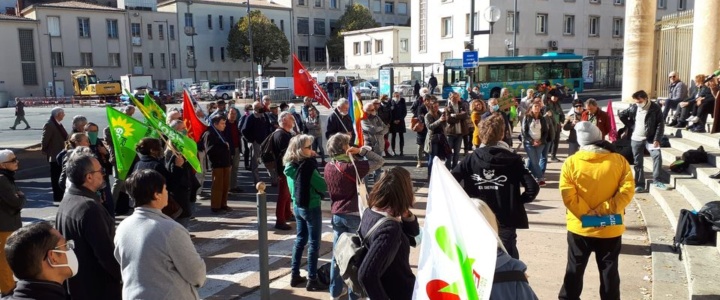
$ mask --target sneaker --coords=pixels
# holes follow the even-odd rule
[[[688,122],[694,122],[692,121],[695,117],[696,116],[692,116],[688,117],[685,121]]]
[[[561,160],[556,157],[551,157],[550,161],[553,162],[561,162]]]
[[[636,187],[635,189],[635,193],[646,193],[645,189],[641,187]]]
[[[416,168],[419,168],[417,169],[422,168],[422,163],[418,162],[416,166]]]
[[[668,125],[666,126],[673,127],[678,124],[677,120],[673,119],[670,123],[666,124]]]
[[[656,182],[654,186],[655,186],[656,189],[664,191],[670,190],[671,189],[664,184],[665,183],[660,182]]]
[[[291,226],[285,223],[275,224],[274,228],[280,230],[291,230],[292,228]],[[304,277],[303,278],[304,280]]]
[[[306,286],[306,290],[309,291],[320,291],[327,290],[328,286],[321,282],[316,278],[314,279],[309,279]]]
[[[543,180],[541,180],[538,182],[539,186],[543,187],[546,186],[546,182]]]
[[[221,208],[221,209],[227,212],[230,212],[234,210],[230,207],[228,206],[224,206],[222,207]]]
[[[291,279],[290,285],[293,287],[296,287],[301,285],[307,282],[307,280],[305,277],[301,276],[298,275],[298,276],[293,275]]]
[[[13,130],[17,129],[14,127],[9,127],[9,129]]]
[[[706,133],[705,127],[698,124],[698,126],[696,126],[690,129],[692,132],[699,133]]]
[[[32,128],[29,126],[28,125],[27,127],[23,129],[27,130]]]

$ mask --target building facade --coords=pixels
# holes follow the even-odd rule
[[[6,42],[1,47],[4,59],[0,60],[0,93],[11,98],[22,96],[43,96],[45,87],[50,78],[43,75],[50,73],[43,73],[43,63],[39,45],[39,39],[43,36],[38,31],[38,21],[33,19],[7,15],[0,15],[0,35]]]
[[[409,63],[411,60],[409,48],[410,31],[410,27],[398,26],[386,26],[377,28],[353,31],[343,33],[344,39],[345,65],[345,69],[376,69],[381,65],[393,63]]]

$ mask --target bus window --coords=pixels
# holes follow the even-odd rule
[[[476,70],[476,82],[488,82],[488,66],[486,65],[480,65]]]
[[[533,76],[533,80],[547,80],[548,78],[549,67],[550,63],[538,63],[534,65]]]
[[[524,64],[517,64],[515,65],[508,65],[506,66],[507,74],[507,81],[521,81],[525,80],[524,77],[523,70],[524,72]]]
[[[582,78],[582,63],[576,62],[572,62],[574,63],[567,63],[567,68],[569,69],[570,73],[568,77],[569,78]]]
[[[552,63],[550,67],[550,74],[549,79],[560,79],[564,78],[564,63]]]
[[[524,64],[523,70],[522,71],[523,75],[522,80],[525,81],[532,81],[533,79],[533,71],[535,66],[536,65],[531,63],[529,64]]]
[[[489,66],[489,70],[490,68],[489,81],[492,82],[503,82],[507,81],[507,75],[505,65],[493,65]]]

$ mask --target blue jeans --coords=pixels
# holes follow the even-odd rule
[[[308,276],[311,279],[317,279],[317,263],[322,230],[322,213],[320,207],[312,208],[302,208],[295,206],[294,211],[296,218],[297,235],[293,249],[291,265],[291,272],[293,276],[300,276],[300,266],[303,253],[309,238],[308,256],[307,260]]]
[[[528,143],[524,143],[524,147],[528,157],[527,165],[530,172],[538,181],[544,176],[547,158],[546,159],[547,150],[546,143],[536,147]]]
[[[448,170],[452,170],[458,163],[461,146],[463,139],[462,135],[448,135],[447,138],[449,144],[453,152],[451,160],[450,158],[445,161],[445,164]]]
[[[332,224],[334,236],[333,247],[334,248],[340,235],[346,232],[354,233],[358,230],[360,223],[360,217],[355,215],[339,214],[334,214],[332,217]],[[331,275],[330,273],[331,280],[329,288],[331,297],[341,297],[343,286],[345,285],[335,260],[333,257],[331,264]],[[350,299],[359,299],[350,289],[348,293]]]

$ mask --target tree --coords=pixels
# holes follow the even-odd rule
[[[254,57],[253,62],[260,65],[265,69],[273,63],[280,61],[287,64],[290,53],[290,46],[287,38],[282,31],[258,10],[250,12],[250,17],[252,28],[252,36]],[[250,47],[248,37],[248,25],[247,16],[240,19],[231,29],[228,38],[227,52],[229,57],[234,60],[238,59],[246,62],[250,60]]]
[[[344,58],[344,37],[341,33],[352,31],[378,27],[381,25],[375,21],[372,14],[368,8],[362,5],[356,3],[347,8],[346,12],[342,15],[337,24],[337,30],[331,33],[332,36],[328,39],[327,45],[330,56],[334,58]]]

